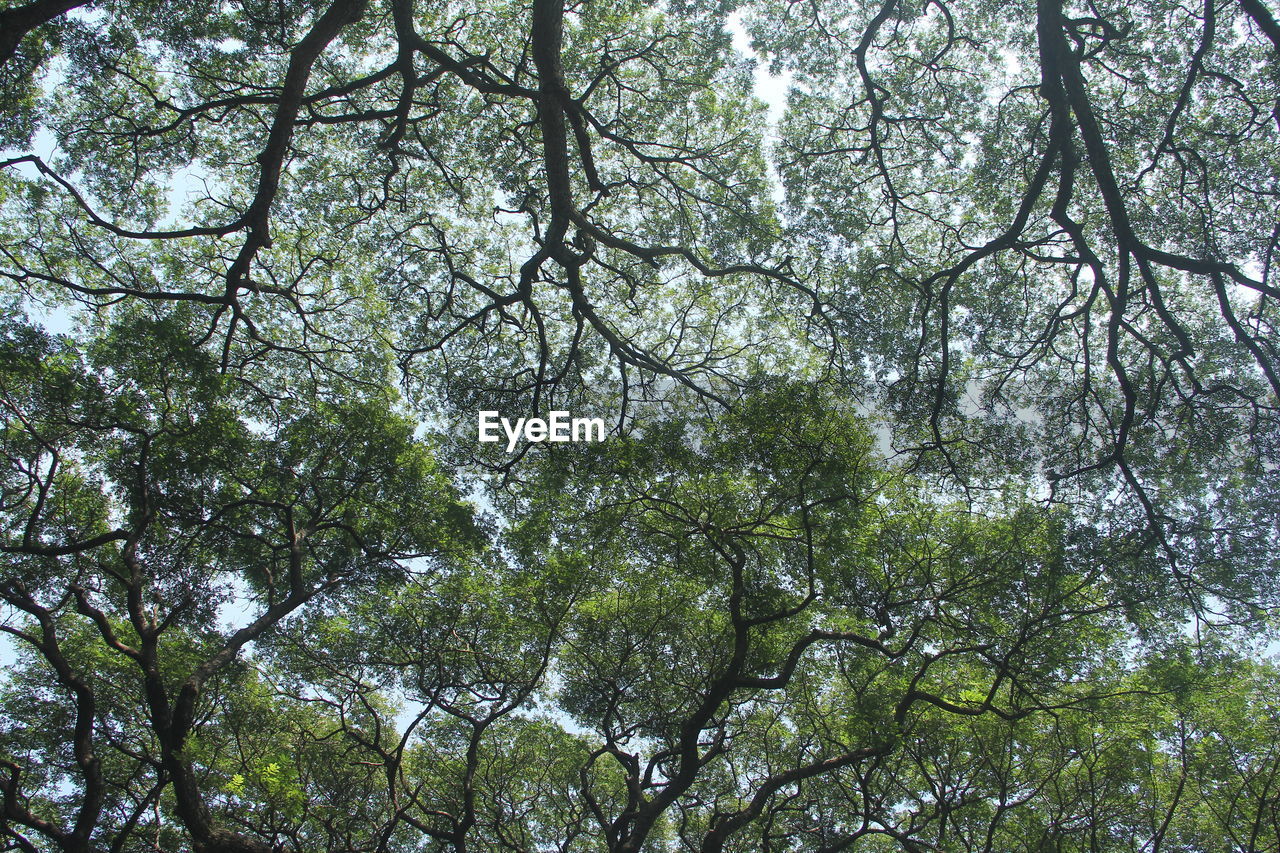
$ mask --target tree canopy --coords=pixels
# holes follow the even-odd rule
[[[1271,272],[1280,229],[1280,22],[1261,0],[1179,3],[797,0],[519,0],[246,0],[165,4],[146,0],[0,0],[0,755],[0,849],[36,853],[496,852],[1174,850],[1280,850],[1280,672],[1274,655],[1280,592],[1280,291]],[[602,443],[478,442],[480,411],[527,419],[561,411],[607,421]],[[754,88],[766,69],[790,85],[777,122]]]

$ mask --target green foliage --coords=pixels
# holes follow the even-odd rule
[[[289,0],[0,3],[0,827],[0,849],[36,853],[376,853],[931,850],[1277,850],[1280,764],[1275,632],[1280,590],[1280,375],[1275,277],[1280,25],[1260,3],[795,2]],[[511,418],[602,417],[603,443],[476,442],[478,411]],[[763,67],[790,81],[780,122],[755,92]]]

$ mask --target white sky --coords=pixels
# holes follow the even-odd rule
[[[726,27],[731,34],[733,47],[744,55],[756,61],[754,93],[769,105],[768,121],[771,132],[775,129],[785,110],[787,91],[790,85],[792,76],[788,73],[777,75],[771,74],[767,63],[752,49],[749,37],[743,25],[741,12],[733,12],[726,21]]]

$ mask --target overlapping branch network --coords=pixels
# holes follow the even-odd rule
[[[476,9],[447,20],[406,0],[378,4],[341,0],[325,7],[278,12],[279,34],[252,45],[244,27],[208,25],[187,46],[164,41],[190,20],[150,23],[128,18],[108,27],[91,16],[65,24],[92,81],[78,81],[74,117],[53,128],[67,152],[60,165],[32,153],[8,158],[2,168],[17,183],[48,186],[63,204],[38,233],[23,234],[4,253],[4,276],[33,291],[64,293],[96,306],[137,299],[208,305],[208,340],[221,340],[224,370],[269,348],[310,357],[329,370],[336,354],[358,352],[361,334],[381,334],[408,372],[426,354],[483,355],[507,368],[467,380],[475,393],[530,394],[534,411],[557,386],[635,375],[688,383],[715,397],[707,378],[728,376],[726,353],[750,338],[728,311],[747,304],[757,281],[813,296],[772,249],[777,227],[771,223],[749,94],[723,40],[700,45],[694,27],[667,33],[658,17],[639,15],[629,31],[596,34],[580,23],[570,33],[578,42],[566,73],[564,5],[540,2],[512,21]],[[196,224],[160,226],[167,212],[162,187],[175,180],[196,197],[186,213]],[[54,237],[80,258],[68,271]],[[450,371],[436,359],[425,374]],[[293,16],[307,22],[295,41]]]
[[[1273,489],[1263,471],[1273,468],[1280,388],[1273,261],[1280,232],[1276,217],[1277,25],[1265,6],[1255,3],[1158,4],[1140,14],[1106,2],[1013,4],[931,2],[918,6],[888,0],[851,9],[831,4],[761,3],[756,37],[799,82],[779,155],[793,219],[826,259],[823,298],[841,318],[851,359],[871,365],[884,382],[886,403],[898,418],[898,442],[972,491],[997,483],[1011,447],[1028,447],[1024,474],[1043,477],[1056,496],[1090,501],[1113,486],[1127,493],[1172,558],[1174,540],[1208,536],[1231,511],[1204,506],[1169,483],[1190,474],[1204,491],[1258,500]],[[770,34],[768,25],[804,31],[808,40]]]

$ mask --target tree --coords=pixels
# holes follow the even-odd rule
[[[468,510],[461,505],[404,418],[386,412],[386,399],[285,400],[255,433],[246,421],[255,411],[204,355],[189,348],[187,330],[172,321],[140,317],[120,324],[95,342],[86,365],[74,349],[26,326],[7,329],[5,383],[8,541],[1,547],[10,558],[0,595],[25,620],[2,629],[20,640],[73,703],[73,764],[26,789],[25,768],[11,761],[4,789],[6,818],[67,850],[89,850],[110,790],[127,784],[106,775],[98,718],[133,713],[150,723],[142,751],[112,742],[126,757],[129,778],[150,770],[172,793],[175,810],[198,849],[263,849],[213,824],[187,749],[206,685],[233,664],[240,650],[304,605],[342,585],[405,576],[409,561],[447,555],[468,541]],[[56,821],[26,804],[42,782],[76,786],[75,810]],[[132,682],[130,691],[114,684],[135,706],[100,706],[96,673],[106,667]]]
[[[869,360],[884,379],[907,440],[932,450],[940,466],[963,477],[992,449],[1008,447],[1028,421],[1043,441],[1035,460],[1051,487],[1067,496],[1084,481],[1128,491],[1183,584],[1229,600],[1236,594],[1179,551],[1182,543],[1231,524],[1188,494],[1240,494],[1251,506],[1269,502],[1277,392],[1271,261],[1275,248],[1276,53],[1280,29],[1261,3],[1154,4],[1139,15],[1116,3],[1035,3],[762,4],[753,32],[769,56],[798,75],[778,156],[795,226],[826,266],[847,342],[862,342],[847,357]],[[1171,485],[1187,477],[1203,478],[1186,493]]]
[[[0,598],[15,663],[0,687],[0,837],[16,851],[752,851],[1086,849],[1271,849],[1279,845],[1274,661],[1278,468],[1274,252],[1280,27],[1257,0],[1179,4],[931,2],[481,2],[441,8],[407,0],[161,5],[35,2],[0,7],[0,271],[6,282],[0,341]],[[611,418],[603,444],[478,445],[477,410],[514,417],[567,409]],[[775,140],[726,26],[731,20],[793,85]]]

